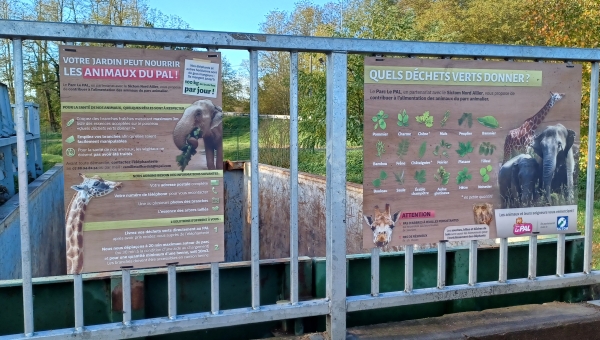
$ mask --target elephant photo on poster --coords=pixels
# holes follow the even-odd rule
[[[175,158],[179,167],[183,172],[191,161],[195,169],[206,170],[223,169],[223,148],[222,144],[223,130],[222,122],[223,118],[223,113],[221,107],[213,104],[211,100],[204,99],[195,102],[185,110],[182,116],[175,126],[173,133],[173,140],[178,149],[183,152]],[[201,154],[193,160],[192,157],[197,153]]]
[[[551,93],[550,99],[536,114],[528,118],[518,127],[509,131],[506,137],[504,147],[504,160],[498,174],[498,185],[500,190],[501,208],[515,208],[568,205],[575,204],[577,175],[577,168],[579,153],[578,137],[575,131],[560,123],[553,124],[540,127],[547,115],[552,113],[552,109],[555,103],[561,100],[565,95],[561,93]]]

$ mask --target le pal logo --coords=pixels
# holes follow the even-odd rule
[[[513,227],[513,234],[516,235],[521,235],[529,233],[529,234],[532,233],[533,229],[533,225],[530,223],[523,223],[523,221],[522,217],[517,217],[516,222]]]

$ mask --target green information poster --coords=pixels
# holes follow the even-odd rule
[[[223,176],[220,53],[202,52],[71,46],[61,46],[60,51],[61,92],[67,247],[67,270],[69,274],[115,270],[124,267],[140,268],[164,266],[169,263],[186,264],[224,261],[223,212]]]

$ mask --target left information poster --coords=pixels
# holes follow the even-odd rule
[[[221,54],[216,52],[60,46],[60,85],[62,120],[67,250],[67,273],[97,272],[130,268],[158,267],[174,263],[182,265],[224,261],[224,228],[221,84]]]

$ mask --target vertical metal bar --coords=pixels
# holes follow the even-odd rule
[[[31,256],[29,221],[28,188],[26,137],[25,139],[24,91],[23,66],[22,41],[21,38],[13,38],[14,67],[15,107],[17,142],[18,168],[18,175],[20,223],[21,257],[22,273],[23,304],[24,316],[24,332],[26,336],[32,335],[34,331],[33,306],[32,279]]]
[[[211,311],[214,315],[219,313],[220,305],[219,278],[219,263],[213,262],[211,265]]]
[[[371,296],[379,296],[379,290],[380,268],[380,249],[377,247],[373,247],[371,250]]]
[[[446,266],[446,241],[439,241],[438,244],[438,260],[437,283],[437,288],[442,290],[445,286]]]
[[[172,320],[176,318],[177,314],[177,300],[176,277],[176,264],[168,264],[168,318]]]
[[[599,62],[597,61],[592,63],[590,90],[589,128],[588,141],[588,154],[587,173],[586,194],[585,227],[584,273],[590,273],[592,268],[592,245],[594,208],[593,210],[594,198],[595,168],[596,143],[597,137],[598,103],[599,67]]]
[[[122,294],[123,302],[122,300],[123,318],[123,324],[127,326],[131,325],[131,287],[130,268],[122,268]]]
[[[501,283],[505,283],[507,281],[507,277],[508,249],[508,239],[506,238],[501,238],[500,240],[499,255],[499,280],[497,280]]]
[[[290,301],[293,306],[298,303],[298,208],[298,52],[294,51],[290,53]]]
[[[557,254],[556,275],[560,277],[564,276],[565,260],[565,234],[558,234],[557,241]]]
[[[326,322],[328,334],[332,340],[339,340],[346,339],[346,207],[346,137],[347,73],[347,54],[343,52],[331,52],[327,54],[326,105],[326,266],[327,270],[326,285],[326,292],[330,305],[330,312],[327,316]]]
[[[211,312],[218,315],[220,307],[219,274],[219,262],[213,262],[210,264],[211,286]],[[210,52],[214,52],[217,50],[213,48],[208,48],[207,51]],[[171,49],[171,45],[163,47],[166,49]]]
[[[476,240],[472,240],[470,241],[469,252],[469,280],[468,284],[471,285],[475,285],[477,282],[477,261],[478,241]]]
[[[258,58],[258,51],[252,49],[250,52],[250,118],[251,166],[251,268],[252,300],[252,308],[257,309],[260,307],[260,294],[259,251],[259,202],[259,181],[258,164],[259,160],[258,153],[259,149],[258,144]]]
[[[405,287],[404,291],[408,293],[409,291],[410,293],[413,289],[413,257],[414,245],[406,245],[405,248]]]
[[[82,332],[84,324],[83,303],[82,278],[82,274],[75,274],[73,278],[74,286],[74,301],[75,323],[75,328],[77,332]]]
[[[529,249],[528,270],[528,279],[533,280],[536,278],[537,260],[537,234],[534,234],[530,236],[529,241]]]

